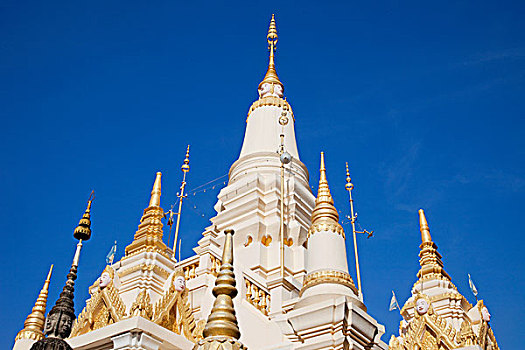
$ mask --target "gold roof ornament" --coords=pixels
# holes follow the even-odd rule
[[[151,194],[149,205],[151,207],[153,206],[158,207],[160,206],[161,188],[161,179],[162,173],[157,171],[156,176],[156,177]]]
[[[321,152],[320,169],[320,177],[317,197],[315,202],[316,204],[312,214],[312,224],[309,230],[309,235],[322,230],[331,230],[340,234],[344,237],[344,231],[342,227],[338,222],[339,216],[334,204],[331,194],[326,176],[326,171],[324,159],[324,152]]]
[[[85,241],[90,239],[91,235],[91,228],[90,211],[92,202],[95,198],[94,191],[92,191],[88,200],[87,207],[78,225],[74,231],[74,238]]]
[[[443,267],[443,263],[441,260],[441,256],[437,250],[437,245],[433,242],[431,237],[428,223],[423,209],[419,210],[420,227],[422,243],[420,246],[420,251],[419,255],[421,268],[416,276],[420,279],[418,280],[433,279],[445,279],[450,281],[450,277]]]
[[[243,350],[248,349],[239,341],[240,333],[232,299],[237,295],[236,283],[233,268],[233,230],[226,230],[222,262],[213,290],[213,294],[216,298],[214,304],[203,332],[204,339],[200,340],[193,348],[193,350]]]
[[[133,242],[125,248],[125,258],[136,253],[147,250],[148,251],[156,251],[168,257],[170,256],[166,251],[168,248],[162,240],[163,234],[163,225],[161,220],[164,218],[164,210],[160,207],[161,185],[162,172],[157,172],[148,207],[144,211],[137,230],[134,236]]]
[[[43,332],[45,323],[45,316],[48,293],[51,275],[52,275],[53,265],[51,265],[47,277],[41,290],[38,296],[32,311],[27,317],[24,323],[24,328],[20,331],[18,333],[15,339],[15,342],[20,339],[31,339],[37,341],[44,338]]]
[[[269,63],[267,71],[264,78],[259,85],[259,89],[266,83],[280,85],[283,90],[284,88],[283,84],[280,81],[276,72],[274,59],[278,37],[275,19],[274,13],[272,15],[267,35],[268,49],[270,53],[269,58]]]

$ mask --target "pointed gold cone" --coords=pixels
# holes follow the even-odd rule
[[[235,276],[233,270],[233,230],[226,230],[222,262],[213,290],[213,294],[216,298],[212,309],[203,332],[204,339],[200,340],[193,348],[193,350],[218,350],[222,349],[239,350],[246,350],[247,348],[239,341],[240,333],[232,299],[237,295]]]
[[[163,225],[162,220],[164,217],[164,210],[160,207],[161,185],[161,173],[157,172],[155,181],[153,187],[149,204],[142,215],[138,229],[135,234],[133,242],[125,248],[125,257],[126,257],[135,252],[141,251],[145,248],[152,251],[155,251],[166,256],[170,256],[166,253],[167,247],[162,240],[163,234]]]
[[[326,176],[326,171],[324,159],[324,152],[321,152],[320,173],[320,177],[318,191],[315,208],[312,213],[312,225],[323,222],[327,223],[340,225],[338,224],[339,216],[337,211],[334,206],[334,202],[331,194]]]
[[[419,212],[420,229],[422,241],[422,243],[428,242],[432,242],[432,241],[428,224],[425,214],[423,209],[420,209]]]
[[[221,266],[213,290],[213,294],[216,298],[214,304],[203,333],[204,337],[215,336],[224,336],[239,339],[240,335],[232,299],[237,295],[236,283],[233,268],[233,230],[225,230],[225,240]]]
[[[74,231],[74,236],[76,239],[86,241],[90,239],[91,235],[91,228],[90,211],[92,203],[95,197],[94,195],[94,191],[92,191],[89,198],[86,209],[82,217]]]
[[[417,275],[419,280],[426,279],[424,280],[433,279],[445,279],[450,280],[450,277],[443,267],[443,263],[441,259],[441,256],[437,250],[437,245],[433,242],[431,237],[428,223],[423,209],[419,209],[419,213],[420,229],[422,242],[420,246],[420,252],[419,254],[421,267]]]
[[[259,84],[259,88],[266,83],[275,84],[279,85],[284,89],[283,85],[280,81],[277,74],[275,67],[274,57],[276,49],[278,38],[276,26],[275,17],[272,13],[272,18],[270,22],[267,38],[270,54],[269,59],[269,63],[267,71],[263,81]]]
[[[45,323],[45,316],[48,293],[49,286],[53,268],[53,264],[51,266],[46,279],[33,308],[31,314],[28,315],[24,323],[24,328],[16,335],[15,341],[23,338],[35,340],[37,341],[44,338],[43,332]]]
[[[162,174],[161,172],[157,172],[156,177],[151,194],[149,205],[151,207],[156,206],[154,207],[158,207],[160,206],[161,188],[161,178]]]

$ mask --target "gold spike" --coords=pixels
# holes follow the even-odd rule
[[[90,239],[91,235],[91,230],[90,209],[93,201],[95,197],[94,191],[93,189],[88,200],[87,207],[82,217],[74,231],[74,237],[79,240],[83,240],[85,241]]]
[[[430,233],[429,226],[424,213],[424,209],[419,210],[420,227],[422,242],[420,246],[420,252],[419,254],[421,267],[417,275],[420,281],[423,279],[445,279],[450,280],[450,277],[443,267],[443,263],[441,259],[441,256],[437,250],[437,245],[432,240]]]
[[[23,338],[35,340],[37,341],[44,338],[43,332],[45,323],[45,316],[48,292],[51,277],[53,268],[53,264],[51,266],[46,279],[33,308],[31,314],[28,315],[24,323],[24,328],[16,335],[15,341]]]
[[[213,290],[213,294],[216,298],[212,309],[203,332],[204,338],[215,337],[224,337],[236,339],[240,339],[240,332],[239,330],[232,299],[237,295],[235,276],[233,270],[233,230],[226,230],[222,262]]]
[[[161,172],[157,172],[150,199],[149,206],[145,209],[139,224],[138,229],[135,234],[133,242],[125,248],[125,257],[146,247],[169,257],[169,255],[166,251],[167,247],[162,240],[163,234],[163,225],[161,220],[164,218],[164,210],[160,207],[161,185]]]
[[[419,212],[420,229],[422,241],[422,243],[428,242],[432,242],[432,241],[427,220],[423,209],[420,209]]]
[[[280,81],[277,74],[275,67],[274,56],[278,39],[275,18],[273,13],[271,19],[267,36],[268,48],[270,52],[268,69],[264,78],[259,85],[259,90],[263,84],[267,83],[274,84],[278,84],[284,89],[283,85]]]
[[[312,225],[323,222],[324,223],[335,224],[340,226],[338,222],[339,218],[338,212],[334,206],[334,202],[330,191],[326,176],[326,171],[324,159],[324,152],[321,152],[320,176],[318,192],[316,200],[316,205],[313,211],[312,216]]]
[[[156,177],[151,194],[151,196],[149,204],[150,207],[158,207],[160,206],[161,188],[161,179],[162,173],[160,172],[156,172]]]

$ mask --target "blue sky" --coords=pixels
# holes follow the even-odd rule
[[[266,30],[271,13],[276,13],[279,34],[277,69],[296,118],[296,133],[301,159],[309,168],[312,186],[317,187],[319,152],[325,150],[329,183],[337,206],[344,216],[348,211],[344,166],[348,160],[355,186],[354,197],[362,226],[377,233],[373,239],[359,238],[363,286],[368,311],[388,328],[384,340],[397,331],[400,315],[387,311],[392,289],[404,303],[416,278],[420,240],[417,209],[425,208],[433,237],[456,286],[472,302],[466,275],[470,273],[493,316],[492,325],[501,348],[519,348],[521,312],[525,305],[523,223],[525,183],[524,150],[525,31],[523,2],[464,1],[451,3],[391,2],[263,2],[92,1],[85,3],[67,1],[33,2],[3,0],[0,4],[1,136],[0,219],[2,270],[0,347],[9,348],[35,300],[51,262],[56,265],[48,304],[53,305],[65,280],[74,250],[73,232],[92,187],[98,195],[93,205],[93,238],[84,245],[77,282],[76,305],[78,313],[88,296],[87,288],[103,269],[105,256],[115,239],[119,241],[118,259],[130,243],[148,199],[156,170],[164,172],[162,206],[173,204],[181,178],[180,167],[187,143],[192,144],[189,189],[226,174],[240,152],[248,106],[257,98],[257,87],[267,66]],[[182,257],[188,257],[212,215],[217,188],[188,198],[182,220]]]

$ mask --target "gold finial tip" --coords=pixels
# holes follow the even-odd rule
[[[149,207],[156,206],[156,207],[160,206],[161,186],[161,178],[162,174],[161,172],[157,172],[153,187],[151,193]]]
[[[50,281],[54,265],[55,264],[51,264],[46,280],[46,281]]]
[[[424,210],[423,209],[419,209],[418,214],[419,212],[420,230],[422,239],[422,243],[430,242],[432,241],[429,228],[428,222],[425,216]]]

